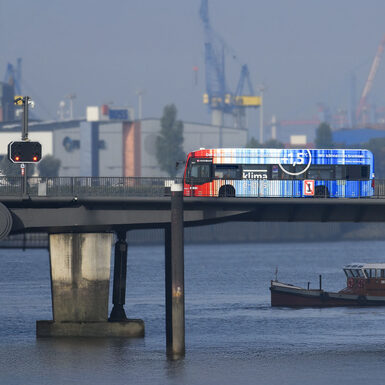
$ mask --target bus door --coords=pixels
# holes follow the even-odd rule
[[[191,158],[189,163],[185,181],[185,188],[190,190],[189,196],[210,196],[210,183],[212,180],[212,158]],[[188,195],[187,191],[185,194]]]

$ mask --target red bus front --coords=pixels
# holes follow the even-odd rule
[[[202,150],[198,151],[189,153],[187,158],[186,165],[184,173],[184,196],[213,196],[212,170],[212,166],[213,160],[212,156],[206,156],[205,151]]]

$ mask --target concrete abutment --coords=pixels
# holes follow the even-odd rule
[[[60,337],[144,337],[144,324],[142,320],[124,318],[119,322],[108,322],[109,289],[110,277],[111,249],[113,235],[109,233],[64,233],[64,234],[50,234],[50,262],[53,321],[37,321],[37,327],[36,332],[38,337]]]

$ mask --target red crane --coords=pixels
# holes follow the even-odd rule
[[[357,108],[356,114],[356,118],[358,121],[362,113],[363,109],[366,104],[367,100],[367,97],[372,87],[373,83],[381,58],[383,52],[385,47],[385,34],[378,48],[376,54],[371,67],[368,78],[366,82]]]

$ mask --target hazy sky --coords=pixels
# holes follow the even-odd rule
[[[64,0],[0,0],[0,80],[4,75],[7,63],[16,63],[17,56],[23,59],[23,92],[36,99],[39,115],[44,118],[56,119],[59,102],[69,93],[76,93],[75,116],[85,116],[85,106],[112,102],[117,106],[129,105],[137,108],[137,91],[144,88],[143,117],[161,117],[163,106],[172,102],[176,104],[181,118],[187,121],[208,122],[210,118],[206,108],[202,103],[202,95],[205,89],[204,68],[204,42],[203,29],[199,16],[200,0]],[[268,120],[273,113],[280,119],[309,118],[317,114],[317,103],[322,102],[336,108],[349,108],[350,76],[354,70],[357,77],[357,95],[361,92],[377,48],[385,32],[385,0],[208,0],[212,26],[237,54],[238,61],[227,58],[227,80],[234,91],[240,72],[240,63],[248,64],[255,86],[263,82],[268,88],[265,97],[265,115]],[[385,105],[385,59],[380,65],[371,95],[378,105]],[[198,86],[194,84],[193,66],[199,66]],[[250,122],[257,119],[256,111],[250,113]]]

